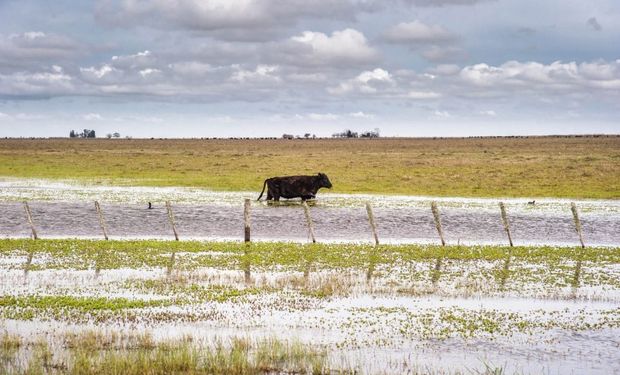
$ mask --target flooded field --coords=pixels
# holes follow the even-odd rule
[[[592,249],[580,254],[576,248],[537,248],[449,247],[445,249],[423,245],[393,246],[267,244],[141,241],[53,241],[5,240],[0,257],[0,334],[23,343],[10,357],[3,355],[5,369],[28,366],[41,342],[50,350],[49,365],[70,369],[76,356],[70,344],[72,337],[86,335],[101,352],[138,350],[119,344],[119,337],[147,335],[152,347],[185,341],[204,353],[222,343],[227,347],[241,340],[260,346],[265,342],[296,343],[323,353],[320,372],[343,371],[367,373],[496,373],[605,374],[620,372],[620,254],[617,248]]]
[[[109,235],[113,238],[172,238],[172,233],[164,203],[171,200],[180,238],[184,239],[239,240],[243,235],[243,199],[248,198],[256,199],[257,194],[249,192],[215,192],[197,189],[163,188],[103,187],[53,183],[34,180],[6,180],[0,182],[0,236],[9,238],[30,236],[30,230],[21,201],[29,200],[35,224],[41,236],[49,238],[77,237],[100,238],[101,232],[94,204],[94,200],[100,200]],[[497,199],[435,198],[422,197],[322,194],[317,201],[310,204],[317,240],[327,242],[373,241],[364,204],[368,201],[373,207],[380,240],[386,243],[426,243],[439,241],[430,207],[431,201],[437,201],[447,242],[455,244],[501,244],[507,241],[501,220]],[[554,199],[534,199],[530,200],[522,199],[504,199],[515,244],[540,244],[571,246],[579,243],[570,208],[570,201]],[[252,202],[252,237],[257,240],[308,241],[308,232],[304,215],[298,201],[278,203]],[[580,212],[585,241],[588,246],[620,246],[620,200],[583,200],[576,202]],[[148,209],[148,202],[152,202],[154,209]]]
[[[59,184],[33,180],[2,180],[0,184],[0,268],[0,373],[93,371],[113,364],[121,372],[158,368],[163,374],[178,371],[201,373],[400,373],[607,374],[620,372],[620,206],[620,201],[577,200],[587,247],[581,250],[568,201],[547,199],[504,199],[516,247],[508,247],[496,199],[477,199],[323,194],[309,206],[319,244],[309,244],[304,212],[297,201],[275,205],[259,202],[252,204],[252,244],[243,244],[243,199],[255,197],[254,193],[223,193],[192,189],[108,187]],[[437,201],[448,246],[440,246],[429,202]],[[374,247],[364,203],[372,203],[382,245]],[[93,201],[99,200],[112,241],[103,241]],[[173,238],[164,202],[171,201],[181,241],[160,241]],[[28,200],[40,240],[33,241],[21,201]]]

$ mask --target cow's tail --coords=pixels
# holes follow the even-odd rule
[[[258,201],[260,200],[265,190],[265,185],[266,187],[267,180],[265,180],[264,183],[263,188],[257,200]]]

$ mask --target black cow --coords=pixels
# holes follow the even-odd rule
[[[274,177],[265,180],[261,193],[257,200],[260,200],[265,190],[265,186],[267,186],[267,200],[272,200],[279,201],[280,198],[287,198],[287,199],[299,197],[304,201],[306,200],[315,198],[317,192],[321,187],[331,188],[332,184],[326,174],[322,173],[318,173],[316,176],[296,176]]]

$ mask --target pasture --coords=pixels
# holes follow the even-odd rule
[[[0,139],[0,176],[5,177],[75,180],[96,184],[143,186],[174,186],[197,187],[223,191],[260,191],[264,178],[281,175],[326,173],[332,182],[336,193],[361,193],[473,197],[521,197],[620,198],[620,136],[615,136],[593,137],[468,138],[464,139],[328,139],[304,140],[191,140],[129,139],[115,140],[103,139],[89,140],[67,139]]]

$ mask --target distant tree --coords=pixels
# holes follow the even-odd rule
[[[106,136],[109,140],[110,139],[112,138],[112,134],[111,133],[107,133]]]
[[[76,132],[74,131],[76,130],[71,130],[70,133],[70,138],[76,138],[77,136]]]
[[[111,135],[115,138],[120,138],[121,136],[119,132],[116,132]]]
[[[304,138],[308,139],[309,137],[310,139],[311,134],[309,133],[305,133],[304,136]]]

